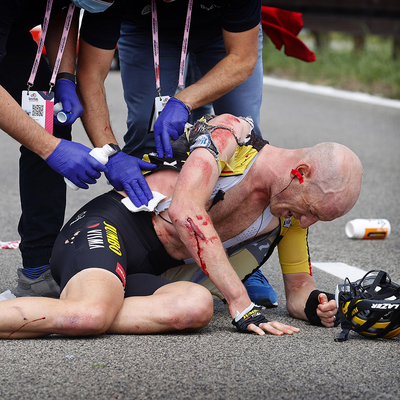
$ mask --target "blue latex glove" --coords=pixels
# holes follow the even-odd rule
[[[125,190],[128,196],[135,206],[147,205],[149,200],[153,198],[151,191],[145,179],[141,169],[151,170],[156,168],[156,165],[149,163],[120,151],[109,159],[106,165],[107,169],[105,175],[114,188],[120,191]]]
[[[83,189],[89,189],[87,184],[94,184],[101,175],[100,171],[106,171],[107,168],[93,157],[89,155],[90,149],[82,144],[61,139],[60,143],[46,161],[50,167],[63,176],[67,178],[77,186]]]
[[[76,92],[76,87],[75,83],[70,80],[66,79],[59,79],[55,86],[55,97],[56,95],[55,103],[61,102],[63,107],[63,112],[70,113],[69,118],[66,122],[62,124],[57,119],[54,115],[54,124],[61,125],[70,125],[74,123],[76,119],[82,115],[83,109]]]
[[[164,150],[166,157],[172,157],[173,155],[170,139],[177,140],[180,135],[183,134],[185,124],[188,120],[189,114],[189,109],[183,102],[173,97],[171,97],[160,114],[155,123],[154,128],[155,143],[157,152],[160,158],[164,157]]]

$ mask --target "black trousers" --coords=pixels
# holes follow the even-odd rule
[[[23,146],[20,149],[19,175],[20,195],[22,214],[19,222],[18,229],[21,239],[20,249],[24,267],[33,268],[48,264],[54,242],[63,224],[66,204],[66,187],[63,177],[49,167],[40,157]],[[7,53],[0,64],[0,85],[4,87],[20,105],[22,90],[27,90],[27,82],[29,78],[35,55],[34,53]],[[31,90],[41,90],[48,91],[51,77],[51,71],[45,59],[42,57],[34,85]],[[57,137],[71,140],[71,127],[55,125],[53,134]]]

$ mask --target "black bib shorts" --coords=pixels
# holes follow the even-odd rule
[[[131,213],[121,202],[123,196],[113,190],[92,200],[75,213],[65,225],[58,236],[54,245],[50,262],[52,275],[62,290],[70,279],[79,272],[88,268],[100,268],[108,270],[119,277],[125,289],[125,297],[152,294],[157,288],[171,282],[158,276],[170,268],[182,265],[183,261],[173,259],[167,252],[154,231],[150,212]]]

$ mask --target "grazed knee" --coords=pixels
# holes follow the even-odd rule
[[[211,293],[200,285],[192,284],[183,295],[177,297],[176,302],[171,320],[171,325],[177,330],[197,330],[202,328],[210,322],[213,314],[213,299]]]
[[[97,335],[105,332],[111,324],[112,320],[108,314],[107,308],[102,305],[96,304],[92,304],[88,305],[80,305],[75,307],[71,307],[71,311],[66,312],[58,318],[56,325],[57,330],[64,334],[74,336],[86,336]]]

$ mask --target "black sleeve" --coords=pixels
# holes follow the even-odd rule
[[[7,43],[10,32],[12,25],[20,16],[22,12],[25,5],[25,0],[2,0],[0,3],[0,62],[4,57],[6,53]]]
[[[0,0],[0,63],[7,53],[36,54],[37,46],[34,41],[30,32],[33,28],[43,23],[46,7],[46,0]],[[51,12],[51,17],[61,12],[66,14],[70,1],[68,0],[54,0]]]
[[[107,50],[111,50],[115,49],[120,35],[120,29],[123,16],[122,7],[119,2],[116,2],[104,12],[94,13],[84,12],[84,14],[80,30],[80,35],[86,42],[95,47]]]
[[[226,31],[233,32],[241,32],[249,30],[258,25],[261,21],[261,0],[227,0],[222,2],[222,26]]]

